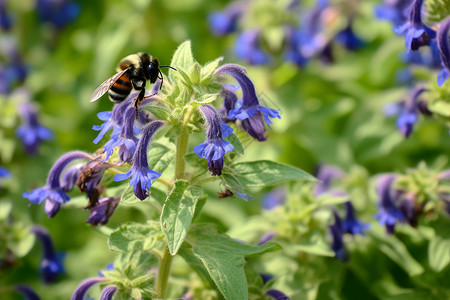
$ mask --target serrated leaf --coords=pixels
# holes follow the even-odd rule
[[[214,228],[214,224],[197,224],[192,227],[189,242],[192,246],[192,250],[195,256],[201,260],[205,268],[225,299],[248,299],[247,282],[244,270],[245,260],[245,256],[255,255],[277,250],[281,248],[278,244],[271,242],[265,243],[260,246],[250,246],[237,241],[224,234],[217,233]]]
[[[178,251],[184,240],[188,232],[195,212],[195,208],[198,200],[203,194],[203,189],[198,186],[190,186],[188,181],[184,180],[177,180],[174,185],[173,189],[170,193],[163,207],[160,220],[161,222],[161,228],[167,240],[169,251],[174,256]]]
[[[292,180],[311,181],[317,181],[313,176],[298,168],[277,162],[266,160],[259,160],[261,161],[243,162],[232,165],[232,167],[235,172],[236,177],[242,186],[263,186],[272,185],[286,181]]]
[[[158,223],[155,221],[150,221],[146,224],[132,223],[123,225],[116,229],[112,232],[108,239],[108,245],[111,250],[121,252],[129,252],[141,250],[144,251],[154,248],[157,243],[160,239],[159,234],[160,236],[161,232]]]
[[[428,258],[430,267],[435,271],[438,272],[442,271],[450,262],[450,239],[444,239],[436,235],[429,243],[428,252]]]
[[[149,168],[161,174],[163,173],[174,159],[175,157],[175,145],[168,141],[165,143],[155,142],[151,143],[150,149],[148,153]]]
[[[242,155],[244,155],[244,148],[241,142],[237,136],[233,133],[232,132],[229,136],[224,138],[225,140],[229,142],[234,146],[234,150],[233,151]]]
[[[194,60],[191,49],[191,43],[188,39],[187,41],[183,42],[177,49],[174,54],[171,62],[171,66],[178,69],[178,68],[182,68],[185,70],[189,70],[190,67],[194,64]],[[173,81],[175,81],[173,77],[175,72],[178,72],[169,68],[169,78]]]

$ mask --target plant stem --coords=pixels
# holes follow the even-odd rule
[[[160,263],[156,285],[156,290],[158,293],[160,298],[163,299],[165,298],[166,289],[172,261],[173,257],[170,253],[168,248],[166,245],[162,259]],[[180,179],[184,177],[185,169],[185,160],[184,156],[187,150],[188,143],[189,133],[186,127],[183,127],[181,135],[177,138],[176,149],[175,175],[175,179]]]

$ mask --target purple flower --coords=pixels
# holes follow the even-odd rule
[[[287,194],[286,188],[282,187],[281,187],[274,189],[263,196],[262,205],[265,209],[270,210],[278,206],[283,205],[286,200]]]
[[[427,90],[423,88],[419,88],[415,89],[410,99],[406,102],[402,112],[399,116],[397,120],[397,126],[398,130],[402,133],[405,138],[408,138],[412,132],[414,124],[418,121],[418,97]]]
[[[0,0],[0,27],[3,31],[7,31],[11,29],[12,25],[12,20],[11,16],[7,11],[7,1],[5,0]]]
[[[104,280],[106,279],[97,277],[95,278],[90,278],[83,280],[80,284],[75,290],[71,297],[71,300],[84,300],[87,293],[90,288],[94,285],[98,283],[106,281]]]
[[[279,290],[274,289],[270,289],[266,291],[265,294],[273,299],[280,300],[289,300],[290,298],[285,294]],[[263,286],[264,286],[270,281],[274,278],[273,277],[271,274],[259,274],[263,281]]]
[[[206,141],[194,148],[194,152],[200,157],[207,159],[209,169],[213,176],[221,175],[223,167],[223,158],[225,154],[233,150],[234,148],[232,144],[224,140],[223,137],[229,136],[233,130],[231,127],[223,123],[221,118],[215,109],[209,105],[202,105],[200,109],[204,116],[207,124]]]
[[[249,64],[254,65],[260,65],[269,63],[271,61],[271,57],[266,53],[262,50],[259,30],[255,29],[251,29],[242,32],[237,38],[235,42],[234,51],[237,57],[245,61]]]
[[[268,232],[266,233],[261,237],[259,243],[258,241],[258,246],[259,246],[271,240],[275,237],[276,233],[274,232]]]
[[[108,287],[104,288],[100,296],[100,300],[109,300],[113,299],[113,297],[115,293],[118,289],[118,287],[113,285],[109,286],[106,286]]]
[[[399,26],[406,22],[408,15],[408,10],[413,0],[383,0],[383,4],[379,5],[375,7],[375,14],[377,18],[390,21],[396,26]]]
[[[298,33],[295,29],[291,27],[288,27],[285,29],[286,33],[286,47],[287,49],[284,55],[285,55],[286,60],[291,62],[295,64],[300,67],[303,67],[308,63],[309,59],[307,58],[300,52],[299,45]]]
[[[76,183],[80,173],[83,166],[84,165],[73,165],[75,166],[70,166],[62,177],[60,186],[64,192],[68,192],[72,190]]]
[[[362,222],[357,219],[355,215],[354,207],[350,201],[349,201],[344,204],[346,211],[346,216],[344,220],[342,222],[342,230],[353,235],[357,234],[364,235],[364,231],[369,229],[370,225]]]
[[[443,68],[439,73],[437,79],[439,87],[447,80],[450,74],[450,50],[449,41],[448,35],[450,27],[450,17],[447,17],[441,24],[438,31],[437,36],[437,43],[440,54],[441,62]]]
[[[31,203],[35,204],[39,204],[46,200],[45,211],[49,217],[52,217],[59,211],[60,205],[70,200],[69,196],[66,194],[61,185],[60,180],[61,175],[64,169],[68,164],[77,159],[93,159],[91,156],[84,152],[78,151],[72,151],[62,156],[53,166],[49,172],[46,183],[43,187],[34,190],[28,193],[23,193],[23,198],[28,198]]]
[[[37,154],[38,147],[41,142],[45,140],[49,140],[53,138],[53,134],[48,128],[41,126],[38,120],[38,114],[36,109],[30,102],[26,102],[20,105],[20,111],[22,123],[16,131],[17,138],[21,139],[27,153],[31,155]]]
[[[413,227],[417,227],[418,223],[418,218],[422,212],[423,210],[423,206],[425,205],[419,205],[415,196],[414,193],[409,193],[404,195],[399,208],[403,216],[405,221],[406,221]]]
[[[385,226],[387,234],[391,234],[394,232],[396,223],[403,220],[403,216],[399,209],[396,206],[395,201],[394,190],[392,189],[392,185],[396,178],[396,174],[386,174],[379,177],[377,182],[376,191],[379,198],[379,202],[378,206],[379,212],[375,216],[376,219],[378,219],[380,225]]]
[[[414,0],[410,8],[408,19],[403,25],[397,26],[393,28],[394,32],[398,34],[405,33],[405,45],[408,49],[407,53],[412,50],[418,50],[420,46],[429,45],[431,39],[436,38],[436,32],[432,29],[422,23],[422,19],[421,12],[422,8],[423,0]]]
[[[1,166],[0,167],[0,178],[6,178],[10,177],[11,174],[9,170]]]
[[[221,36],[226,35],[235,31],[237,26],[237,22],[246,6],[244,2],[235,2],[229,4],[223,11],[211,13],[208,17],[209,24],[212,31],[214,35]]]
[[[37,293],[29,286],[27,285],[22,284],[14,286],[14,289],[23,294],[24,295],[26,300],[39,300],[41,299]]]
[[[331,247],[333,251],[334,251],[336,256],[339,260],[344,262],[348,260],[349,256],[347,251],[344,245],[343,238],[342,222],[336,211],[333,211],[335,222],[333,225],[329,226],[330,231],[333,239]]]
[[[164,123],[160,121],[154,121],[146,126],[143,131],[143,135],[139,141],[135,152],[133,156],[133,162],[132,166],[128,172],[124,174],[118,174],[114,177],[114,181],[121,181],[131,177],[133,178],[129,182],[134,188],[134,192],[136,196],[141,200],[143,200],[149,196],[147,192],[150,187],[152,183],[151,181],[161,176],[162,175],[148,168],[147,149],[149,145],[150,141],[152,137],[156,132]]]
[[[219,75],[223,74],[227,74],[234,77],[242,90],[242,100],[237,100],[232,106],[233,108],[228,111],[228,118],[232,120],[236,119],[241,120],[242,126],[247,133],[259,141],[264,141],[267,139],[264,135],[266,130],[262,118],[262,116],[269,127],[272,123],[270,118],[280,118],[279,111],[260,106],[254,86],[250,79],[247,77],[245,69],[240,66],[232,64],[226,64],[217,70],[215,73]],[[232,100],[229,96],[228,101]]]
[[[40,17],[43,22],[47,22],[51,23],[58,28],[61,29],[68,25],[76,19],[80,13],[80,5],[76,2],[71,2],[64,0],[37,0],[36,5],[36,10]]]
[[[86,221],[88,223],[90,223],[95,226],[99,224],[105,225],[113,213],[115,209],[118,205],[121,197],[106,197],[99,199],[98,203],[94,206],[89,207],[91,213]]]
[[[308,59],[322,52],[329,42],[327,37],[325,33],[326,25],[324,22],[323,14],[329,6],[328,0],[319,0],[314,8],[306,13],[302,18],[303,21],[300,28],[297,32],[297,37],[300,51],[302,55]]]
[[[54,282],[57,278],[59,274],[64,274],[64,267],[61,260],[65,256],[61,253],[57,253],[55,249],[50,235],[47,230],[41,227],[35,226],[31,230],[36,236],[40,241],[43,247],[43,258],[41,262],[40,268],[40,272],[43,280],[46,284]]]
[[[315,185],[315,195],[318,196],[330,190],[332,181],[335,179],[341,178],[345,176],[345,173],[340,168],[328,165],[319,165],[316,170],[315,176],[320,182]]]

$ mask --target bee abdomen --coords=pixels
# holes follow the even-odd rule
[[[109,97],[111,101],[116,102],[120,102],[124,100],[128,96],[132,89],[132,87],[128,73],[125,73],[112,85],[108,92]]]

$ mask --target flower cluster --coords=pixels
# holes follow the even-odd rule
[[[325,62],[333,62],[333,44],[337,43],[351,52],[360,48],[366,44],[354,33],[352,25],[356,8],[349,9],[349,12],[338,6],[332,6],[328,0],[318,0],[313,8],[306,8],[300,5],[300,1],[278,2],[258,0],[250,1],[236,1],[231,3],[221,11],[210,14],[208,19],[211,30],[215,35],[222,36],[236,32],[237,36],[234,48],[236,56],[250,64],[257,65],[274,63],[274,53],[282,52],[285,60],[302,67],[313,57],[319,57]],[[274,39],[272,32],[278,32],[281,38]],[[270,23],[264,18],[265,14],[272,16]],[[345,15],[341,21],[337,20],[339,15]]]

